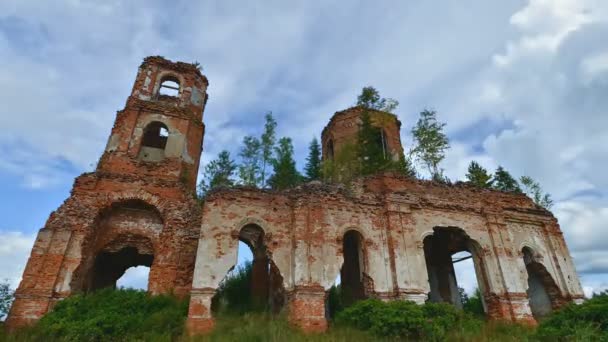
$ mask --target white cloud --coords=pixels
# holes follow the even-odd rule
[[[119,288],[131,288],[136,289],[147,290],[148,286],[148,280],[150,268],[143,266],[135,266],[127,269],[122,277],[117,280],[116,286]]]
[[[36,234],[25,234],[21,232],[0,230],[0,241],[3,241],[0,245],[0,281],[7,279],[12,289],[15,289],[18,285],[21,279],[22,273],[32,248]]]

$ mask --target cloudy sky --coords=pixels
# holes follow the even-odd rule
[[[303,167],[308,142],[319,133],[334,112],[351,106],[362,86],[373,85],[385,96],[401,102],[396,112],[403,123],[402,139],[408,149],[411,139],[409,132],[422,108],[434,108],[446,124],[452,147],[443,165],[450,179],[463,179],[469,161],[476,160],[491,170],[502,164],[516,176],[531,175],[557,200],[553,211],[559,219],[586,292],[608,288],[608,44],[608,1],[596,0],[327,1],[169,1],[50,1],[4,0],[0,2],[0,150],[0,277],[17,284],[35,235],[48,216],[68,195],[75,175],[91,170],[104,146],[117,111],[123,107],[142,57],[158,54],[174,60],[200,62],[210,82],[210,97],[204,119],[207,126],[203,162],[210,160],[223,148],[230,146],[234,155],[243,135],[260,133],[264,112],[272,110],[279,124],[278,133],[294,139],[299,168]],[[136,284],[139,278],[135,274],[126,284]],[[473,286],[471,280],[461,277],[465,286]]]

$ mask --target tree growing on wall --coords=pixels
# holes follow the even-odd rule
[[[241,161],[238,167],[238,170],[240,181],[243,185],[256,187],[260,184],[261,176],[261,169],[260,165],[262,146],[260,141],[257,137],[249,136],[245,136],[243,139],[243,145],[239,153],[239,156]]]
[[[475,161],[471,161],[469,165],[468,170],[466,177],[468,182],[478,187],[483,188],[491,188],[493,183],[492,179],[492,175],[484,168],[480,164]]]
[[[271,164],[271,161],[273,156],[273,152],[276,142],[276,133],[275,133],[277,124],[271,112],[267,112],[265,115],[265,122],[264,131],[260,139],[262,156],[261,157],[262,164],[261,169],[261,187],[265,187],[267,184],[267,180],[266,167]]]
[[[443,170],[439,168],[439,164],[445,157],[445,153],[450,147],[448,138],[443,131],[446,124],[437,121],[437,112],[425,109],[420,113],[420,117],[416,124],[411,130],[414,140],[414,146],[410,153],[414,158],[425,166],[432,179],[439,180],[443,180],[447,179],[443,175]]]
[[[224,150],[219,153],[217,158],[213,160],[204,168],[201,182],[199,183],[198,188],[199,197],[202,197],[210,190],[217,187],[229,187],[234,186],[234,180],[233,178],[237,169],[236,163],[232,160],[228,151]]]
[[[274,174],[269,178],[269,183],[272,188],[280,190],[290,188],[295,186],[301,182],[303,178],[297,170],[295,161],[293,155],[293,146],[290,138],[284,137],[279,140],[278,144],[275,148],[275,156],[271,162],[274,169]]]
[[[395,100],[391,98],[382,98],[379,93],[375,88],[371,86],[363,87],[361,94],[357,98],[357,105],[370,109],[382,111],[392,113],[397,107],[399,103]]]
[[[501,191],[510,192],[521,192],[521,189],[516,179],[512,177],[510,173],[501,166],[500,165],[494,173],[493,182],[493,188]]]
[[[390,160],[387,157],[387,151],[383,151],[383,146],[381,129],[374,126],[372,124],[370,115],[368,111],[363,111],[361,115],[361,124],[360,124],[357,136],[358,158],[361,164],[360,171],[361,175],[370,175],[387,168]]]
[[[520,179],[521,184],[523,187],[523,192],[534,200],[535,203],[548,210],[552,207],[553,201],[549,193],[544,193],[539,183],[534,180],[528,176],[521,176]]]
[[[315,136],[309,144],[309,153],[306,160],[307,162],[305,166],[305,176],[307,181],[319,180],[321,177],[321,153],[320,144]]]

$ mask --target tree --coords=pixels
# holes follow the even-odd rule
[[[271,163],[272,155],[276,142],[276,134],[275,134],[277,123],[273,117],[271,112],[267,112],[265,116],[265,121],[264,132],[261,137],[262,160],[261,175],[261,187],[266,187],[266,166]]]
[[[522,183],[524,193],[533,199],[535,203],[548,210],[552,207],[553,203],[551,196],[547,193],[543,194],[542,188],[538,182],[534,181],[531,177],[527,176],[522,176],[520,179],[521,185]]]
[[[361,164],[361,175],[369,175],[385,169],[388,164],[387,153],[383,149],[384,143],[383,145],[381,129],[373,126],[371,122],[371,118],[368,111],[363,111],[361,115],[361,123],[358,132],[357,137],[358,157]]]
[[[321,151],[319,143],[316,137],[314,137],[309,146],[309,153],[307,158],[307,162],[305,168],[305,175],[307,181],[318,180],[321,178]]]
[[[483,188],[491,188],[493,182],[492,179],[492,175],[488,173],[488,171],[475,161],[471,161],[468,168],[468,172],[466,175],[467,180],[472,184],[478,187]]]
[[[493,179],[493,188],[499,190],[507,192],[521,192],[521,189],[516,179],[513,178],[508,171],[507,171],[500,165],[495,172]]]
[[[443,178],[442,174],[442,170],[439,169],[438,165],[445,157],[445,152],[450,147],[448,139],[443,130],[446,124],[438,122],[436,118],[437,112],[425,109],[420,113],[420,117],[416,125],[412,130],[412,134],[414,138],[415,144],[410,154],[425,165],[432,179]]]
[[[205,166],[203,173],[203,178],[199,184],[199,196],[201,197],[210,190],[218,186],[230,187],[234,185],[234,181],[233,178],[237,168],[237,166],[234,161],[230,158],[230,154],[228,151],[224,150],[219,153],[218,157]]]
[[[382,98],[379,93],[373,86],[368,86],[363,88],[361,93],[357,99],[357,105],[370,109],[388,112],[393,112],[399,104],[396,100],[389,98]]]
[[[258,138],[251,136],[245,136],[243,140],[243,146],[238,154],[241,159],[241,162],[238,168],[240,180],[243,185],[252,186],[257,187],[260,182],[261,177],[260,173],[261,169],[260,164],[262,144]]]
[[[293,155],[293,146],[290,138],[284,137],[279,139],[278,146],[275,147],[275,157],[271,160],[274,170],[274,174],[269,178],[269,183],[273,189],[278,189],[280,190],[289,188],[295,186],[302,181],[302,177],[297,170],[295,161]]]
[[[8,279],[4,279],[6,280],[0,284],[0,320],[7,315],[13,300],[14,291],[10,287]]]

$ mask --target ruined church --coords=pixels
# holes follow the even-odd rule
[[[148,290],[151,294],[170,293],[190,298],[187,328],[191,334],[209,332],[215,325],[210,303],[221,281],[236,264],[239,240],[251,247],[253,258],[251,290],[264,299],[274,311],[285,311],[291,324],[311,333],[327,329],[327,293],[339,275],[342,287],[359,299],[407,300],[422,304],[428,301],[461,304],[453,263],[461,261],[455,254],[470,253],[484,309],[489,319],[531,322],[565,303],[583,301],[583,292],[557,219],[524,195],[477,188],[461,183],[451,185],[409,178],[392,172],[356,179],[350,187],[313,182],[283,191],[235,187],[211,192],[202,204],[194,196],[205,131],[204,116],[209,81],[194,64],[169,61],[161,57],[147,57],[140,66],[131,92],[123,109],[118,111],[106,147],[94,171],[77,176],[70,197],[52,214],[38,234],[6,323],[13,328],[33,323],[54,307],[54,303],[73,294],[114,286],[129,267],[150,266]],[[322,160],[329,160],[357,135],[362,108],[356,107],[335,113],[322,132]],[[400,139],[400,122],[394,114],[370,111],[372,123],[383,132],[381,143],[388,158],[398,159],[404,152]]]

